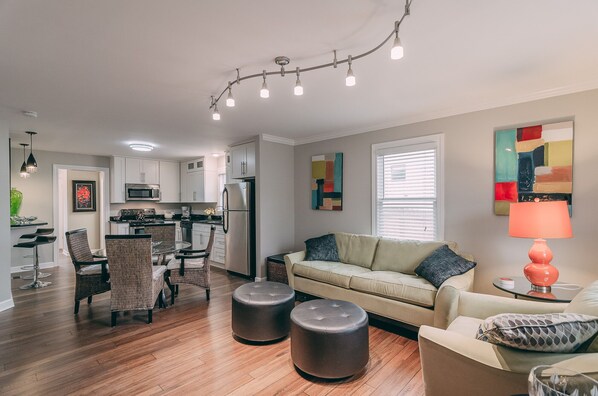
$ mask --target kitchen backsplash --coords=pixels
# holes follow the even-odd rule
[[[219,214],[221,209],[216,207],[216,203],[194,203],[190,204],[182,203],[160,203],[148,201],[135,201],[122,204],[110,204],[110,216],[117,216],[120,209],[149,208],[154,208],[157,214],[164,214],[164,211],[172,211],[176,214],[181,214],[181,206],[192,206],[192,214],[204,214],[204,210],[208,208],[217,208],[217,214]]]

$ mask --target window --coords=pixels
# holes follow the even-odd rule
[[[443,135],[439,134],[372,145],[373,199],[373,231],[375,235],[393,238],[429,241],[443,239],[442,167]]]

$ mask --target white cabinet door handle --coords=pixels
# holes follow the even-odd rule
[[[196,199],[196,193],[194,190],[193,195],[193,201],[197,200]]]

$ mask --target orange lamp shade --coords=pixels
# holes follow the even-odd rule
[[[541,202],[525,202],[513,203],[510,205],[509,224],[509,235],[513,237],[524,238],[540,238],[544,239],[561,238],[570,238],[573,236],[567,203],[566,201],[543,201]]]

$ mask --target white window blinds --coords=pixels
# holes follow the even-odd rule
[[[414,144],[407,144],[401,141],[374,146],[373,151],[375,158],[375,189],[374,230],[377,235],[394,238],[427,241],[440,239],[439,220],[439,147],[440,139],[437,140]]]

